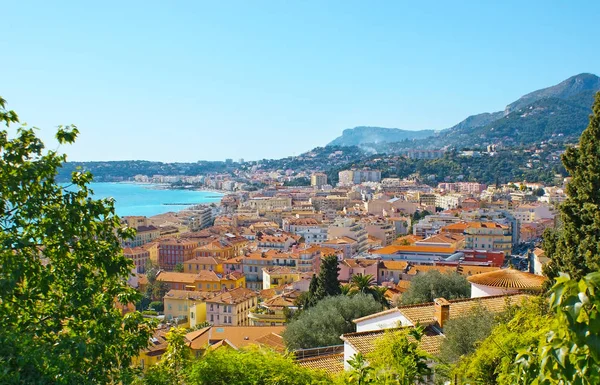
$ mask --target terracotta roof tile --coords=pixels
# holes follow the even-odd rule
[[[314,370],[321,370],[326,372],[330,374],[334,374],[341,373],[344,369],[344,354],[342,353],[340,354],[336,354],[316,357],[298,360],[297,364],[303,367],[308,368]]]
[[[386,333],[402,330],[402,328],[392,328],[373,331],[361,332],[345,334],[341,337],[344,341],[352,345],[356,350],[364,355],[371,353],[375,350],[375,342],[380,338],[385,338]],[[432,355],[438,353],[442,342],[445,337],[430,330],[426,330],[419,344],[419,348]],[[413,338],[409,337],[409,341]]]
[[[520,271],[515,269],[510,268],[474,275],[467,279],[472,283],[478,284],[491,287],[495,287],[509,289],[532,290],[541,290],[546,278],[542,276],[530,273]]]

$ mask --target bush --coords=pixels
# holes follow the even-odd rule
[[[164,303],[161,301],[154,301],[149,304],[149,309],[147,310],[153,310],[159,312],[163,312],[164,310]]]
[[[144,315],[153,316],[157,316],[158,314],[158,312],[151,310],[146,310],[141,313]]]

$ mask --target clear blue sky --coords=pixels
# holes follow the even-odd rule
[[[527,92],[557,83],[580,72],[600,73],[599,31],[600,1],[410,1],[226,1],[96,1],[12,1],[3,3],[0,27],[0,93],[25,122],[42,128],[42,137],[51,137],[57,124],[76,123],[82,133],[76,145],[64,148],[71,160],[109,160],[140,159],[174,161],[277,158],[297,154],[329,142],[347,128],[363,125],[417,129],[440,129],[449,127],[471,114],[498,110]]]

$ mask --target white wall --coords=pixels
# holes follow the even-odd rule
[[[518,293],[519,291],[515,289],[507,289],[492,287],[471,283],[471,298],[477,298],[490,296],[503,295],[509,294]]]
[[[348,363],[349,360],[353,358],[356,354],[356,350],[352,347],[352,345],[347,342],[344,342],[344,370],[349,370],[352,368],[351,367]]]

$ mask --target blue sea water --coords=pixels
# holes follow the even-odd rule
[[[119,216],[135,215],[146,216],[151,216],[172,211],[179,211],[189,207],[188,205],[171,205],[174,203],[192,203],[196,204],[205,203],[217,203],[221,200],[222,194],[214,192],[183,190],[175,190],[161,189],[159,185],[124,183],[91,183],[90,186],[94,193],[94,197],[99,198],[104,198],[111,197],[115,199],[115,205],[116,211]]]

